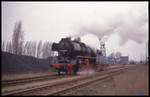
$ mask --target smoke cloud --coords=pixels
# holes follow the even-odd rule
[[[87,34],[92,34],[98,37],[99,38],[103,38],[101,37],[108,36],[108,37],[112,34],[116,33],[118,34],[120,39],[119,44],[121,46],[125,44],[128,40],[132,40],[139,44],[143,42],[147,39],[148,39],[148,6],[142,5],[143,4],[139,4],[135,5],[132,5],[128,7],[118,7],[118,9],[121,8],[119,9],[121,10],[114,10],[114,12],[110,12],[113,11],[113,8],[109,10],[109,7],[106,11],[106,12],[101,13],[101,11],[95,9],[92,14],[92,15],[85,19],[80,20],[80,24],[79,22],[77,26],[76,24],[76,29],[75,29],[77,33],[75,34],[78,36],[83,36]]]
[[[77,72],[77,74],[82,75],[91,75],[97,73],[93,70],[84,70],[86,71]]]

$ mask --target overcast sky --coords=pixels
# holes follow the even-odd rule
[[[145,60],[146,45],[146,41],[149,39],[148,34],[148,2],[2,2],[2,40],[9,41],[11,40],[14,27],[14,25],[17,21],[21,20],[23,25],[23,29],[25,34],[25,41],[40,41],[40,40],[44,41],[59,42],[61,38],[69,36],[75,37],[80,36],[82,41],[88,45],[95,48],[99,49],[99,38],[103,38],[106,43],[106,52],[108,56],[111,52],[116,52],[118,51],[122,53],[122,55],[128,55],[130,59],[139,60]]]

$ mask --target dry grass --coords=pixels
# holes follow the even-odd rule
[[[148,66],[140,66],[138,67],[133,70],[134,69],[130,70],[125,70],[127,71],[123,74],[119,74],[121,75],[116,76],[113,78],[114,84],[118,84],[117,85],[120,90],[120,93],[116,93],[119,94],[123,94],[123,92],[126,96],[126,94],[129,95],[127,94],[132,95],[136,95],[136,93],[143,93],[147,95],[148,95],[148,75],[149,77],[148,70]],[[121,82],[120,80],[121,78]]]
[[[16,74],[8,75],[4,74],[6,75],[3,74],[2,76],[2,80],[7,80],[20,79],[24,78],[37,77],[41,76],[50,75],[56,74],[56,72],[49,71],[47,72],[43,72],[35,73],[31,72],[24,74]]]
[[[90,85],[86,87],[76,91],[74,95],[136,95],[136,93],[144,93],[145,95],[149,95],[149,89],[148,85],[149,87],[148,79],[149,75],[148,66],[137,66],[137,67],[130,69],[126,70],[122,73],[113,77],[107,81],[106,81],[102,83],[95,83]]]

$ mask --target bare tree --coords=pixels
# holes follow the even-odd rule
[[[41,39],[38,43],[36,41],[32,42],[34,41],[29,41],[25,42],[25,44],[23,48],[23,53],[24,55],[33,56],[39,58],[45,58],[49,57],[52,53],[51,48],[52,43],[48,42],[46,42],[42,43]]]
[[[6,50],[4,51],[9,52],[9,42],[7,40],[6,46]]]
[[[47,51],[47,47],[48,45],[46,41],[43,45],[42,52],[42,57],[45,58],[46,58],[47,54],[48,54]]]
[[[39,44],[38,42],[37,51],[37,58],[40,58],[41,54],[42,49],[41,51],[42,47],[42,41],[40,40]]]
[[[36,48],[35,50],[36,46],[35,41],[34,42],[32,41],[30,45],[30,52],[31,56],[35,56]]]
[[[26,42],[24,42],[23,48],[22,55],[26,55]]]
[[[24,43],[23,53],[24,55],[28,55],[28,49],[29,41],[28,41]]]
[[[43,58],[46,58],[52,55],[52,50],[51,49],[52,43],[48,42],[45,42],[43,46],[43,50],[42,51],[43,53],[42,54]]]
[[[3,44],[1,45],[3,45],[2,49],[4,50],[1,50],[7,52],[12,53],[12,45],[11,41],[7,41],[6,44],[3,40]]]
[[[36,49],[37,51],[36,46],[36,41],[34,41],[33,48],[33,56],[36,57]]]
[[[24,35],[24,31],[22,31],[22,22],[20,21],[18,22],[16,22],[14,29],[12,40],[13,48],[13,53],[16,54],[22,54],[23,47]]]
[[[51,48],[52,46],[52,42],[49,42],[49,56],[53,56],[54,54],[54,53]]]
[[[26,55],[27,43],[26,41],[23,46],[23,50],[22,54],[25,55]]]
[[[32,42],[30,40],[27,45],[27,54],[28,56],[32,56]]]
[[[3,51],[5,51],[5,44],[6,46],[5,41],[3,41],[1,49]]]
[[[8,45],[8,51],[9,53],[13,53],[12,44],[11,40]]]

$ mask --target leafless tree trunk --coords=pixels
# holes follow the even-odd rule
[[[30,42],[32,41],[28,42],[27,47],[27,55],[30,56],[32,55],[32,49],[31,45],[32,47],[32,42]]]
[[[36,41],[34,41],[33,48],[33,56],[36,57]]]
[[[35,42],[31,42],[30,48],[31,52],[31,56],[35,56],[36,49],[34,48],[36,47]]]
[[[8,47],[8,51],[9,53],[13,53],[12,44],[12,42],[10,40]]]
[[[28,46],[29,42],[28,41],[24,44],[23,53],[24,55],[28,55]]]
[[[46,41],[43,45],[42,52],[42,57],[45,58],[46,58],[47,54],[47,43]]]
[[[4,51],[9,52],[9,42],[7,42],[6,45],[6,50]]]
[[[23,48],[24,35],[24,31],[22,31],[22,22],[20,21],[18,22],[16,22],[14,29],[12,40],[13,49],[13,53],[16,54],[20,54],[21,56]]]
[[[52,43],[48,42],[45,42],[43,46],[43,51],[42,49],[43,55],[42,53],[43,58],[49,58],[47,57],[51,56],[52,52],[51,47]]]
[[[12,53],[12,45],[11,41],[7,41],[6,44],[4,40],[2,46],[2,51],[3,51],[7,52]]]
[[[38,42],[37,51],[37,58],[40,58],[41,57],[41,53],[42,49],[41,51],[42,47],[42,41],[40,40],[39,44]]]
[[[24,42],[22,53],[22,55],[26,55],[26,42]]]
[[[49,42],[49,56],[53,56],[53,52],[51,48],[52,46],[52,42]]]
[[[5,41],[3,41],[1,49],[3,51],[5,51],[5,44],[6,46]]]

